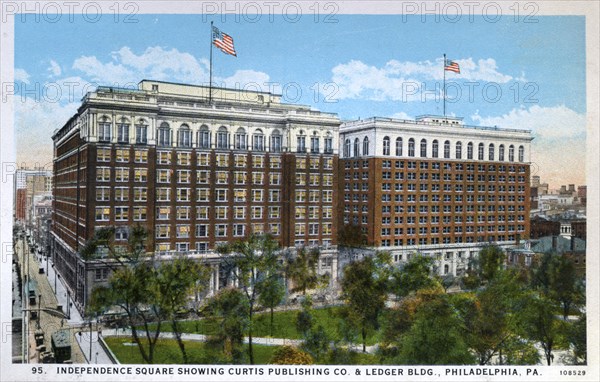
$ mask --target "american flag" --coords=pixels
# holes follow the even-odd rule
[[[456,73],[460,73],[460,68],[458,63],[450,60],[447,60],[445,61],[444,70],[449,71],[455,72]]]
[[[221,32],[218,28],[213,26],[212,30],[213,32],[213,44],[217,47],[223,52],[237,57],[236,51],[235,51],[233,39],[225,33]]]

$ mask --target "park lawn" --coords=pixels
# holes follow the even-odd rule
[[[271,336],[270,325],[270,312],[264,312],[255,315],[253,337],[264,337],[294,339],[302,339],[302,334],[296,330],[296,317],[299,310],[274,311],[273,332]],[[315,327],[321,325],[332,341],[338,341],[344,339],[339,330],[339,328],[343,321],[339,314],[341,307],[328,307],[324,308],[313,309],[312,313],[315,321]],[[218,333],[219,323],[217,319],[211,318],[196,320],[187,320],[179,322],[182,332],[212,335]],[[367,341],[367,345],[373,345],[377,343],[379,338],[379,332],[368,334]],[[161,326],[161,332],[168,332],[172,331],[170,323],[163,323]],[[354,342],[361,343],[361,338],[356,338]],[[151,329],[155,329],[155,325],[151,325]]]
[[[145,363],[139,351],[137,344],[134,343],[131,337],[105,337],[104,340],[121,364],[143,364]],[[209,364],[214,363],[219,356],[219,351],[203,342],[193,341],[184,341],[190,364]],[[159,364],[183,364],[183,359],[181,353],[176,341],[172,339],[161,339],[158,340],[155,350],[154,363]],[[268,364],[273,354],[280,346],[269,346],[253,344],[255,364]],[[248,345],[244,345],[246,349]]]

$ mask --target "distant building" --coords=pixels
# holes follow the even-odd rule
[[[15,219],[17,223],[26,225],[28,229],[32,228],[35,213],[34,208],[34,199],[42,197],[50,197],[52,192],[52,173],[50,170],[38,169],[19,169],[16,171],[15,184]]]
[[[531,220],[530,239],[536,239],[547,236],[555,236],[560,234],[561,225],[560,222],[546,219],[537,215],[536,217],[532,218]]]

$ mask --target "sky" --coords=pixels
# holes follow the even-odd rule
[[[83,95],[98,85],[134,87],[142,78],[196,84],[209,84],[210,21],[234,39],[237,58],[213,49],[213,78],[216,85],[281,93],[285,102],[305,104],[322,111],[337,113],[343,121],[373,116],[411,119],[421,114],[442,114],[443,54],[460,65],[461,73],[446,72],[447,114],[464,118],[466,124],[532,130],[532,175],[538,175],[554,189],[563,184],[585,184],[586,98],[585,18],[580,16],[536,16],[533,24],[506,15],[494,22],[478,16],[451,22],[444,18],[394,15],[318,15],[303,15],[295,19],[278,15],[195,15],[137,14],[127,23],[105,15],[95,23],[78,16],[55,19],[30,15],[15,18],[15,129],[18,164],[47,165],[52,161],[52,134],[75,113]]]

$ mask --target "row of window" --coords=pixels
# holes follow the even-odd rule
[[[173,250],[173,248],[178,252],[190,252],[190,244],[188,241],[176,242],[174,248],[170,242],[159,242],[156,244],[155,251],[160,252],[165,252]],[[306,240],[302,239],[297,239],[293,242],[295,246],[300,247],[307,245],[311,247],[320,245],[327,246],[331,245],[331,239],[325,238],[321,240],[315,239]],[[210,243],[205,241],[201,242],[196,240],[195,247],[195,252],[204,253],[210,251]],[[227,243],[224,241],[218,241],[214,243],[214,247],[219,247],[217,246]],[[219,227],[220,233],[221,231],[228,228]],[[269,231],[276,236],[280,234]],[[224,234],[218,237],[228,236]],[[269,228],[276,229],[274,226]],[[244,235],[235,235],[239,237]],[[261,231],[252,231],[255,232],[263,232]]]
[[[515,234],[510,234],[508,235],[487,235],[467,236],[464,240],[462,236],[448,237],[443,237],[441,241],[439,237],[432,237],[428,238],[422,237],[417,239],[415,238],[397,238],[392,241],[391,239],[385,239],[381,240],[381,247],[391,247],[393,242],[393,246],[404,246],[439,244],[470,243],[476,243],[495,242],[514,241],[516,236]]]
[[[350,139],[346,139],[344,143],[344,157],[359,157],[361,153],[360,147],[361,143],[358,137],[354,141],[352,155],[351,154],[351,143]],[[494,160],[505,161],[505,144],[500,144],[498,148],[498,156],[496,159],[495,146],[493,143],[488,145],[488,151],[487,160],[494,161]],[[440,158],[440,150],[438,140],[433,140],[431,147],[431,158]],[[424,158],[428,158],[428,143],[426,139],[420,140],[420,157]],[[387,136],[383,138],[383,155],[389,156],[391,152],[391,146],[390,137]],[[395,156],[403,156],[403,138],[397,137],[395,144]],[[455,142],[455,152],[454,159],[463,159],[463,146],[461,141]],[[443,158],[447,159],[451,158],[451,143],[447,139],[443,144]],[[415,157],[416,153],[415,140],[411,137],[408,141],[408,157]],[[365,136],[362,141],[362,156],[369,156],[369,138]],[[468,142],[467,146],[466,159],[474,160],[474,146],[473,142]],[[508,162],[515,162],[515,145],[508,145]],[[477,160],[485,160],[485,145],[479,142]],[[522,145],[518,147],[518,161],[524,163],[525,149]]]
[[[262,223],[255,223],[251,225],[247,225],[242,223],[235,223],[231,224],[216,224],[213,226],[206,224],[201,224],[195,225],[195,238],[207,238],[212,234],[216,237],[226,237],[230,235],[237,237],[244,237],[250,228],[254,233],[263,233],[266,225]],[[156,225],[155,236],[158,239],[168,239],[172,237],[181,238],[190,238],[192,234],[192,226],[188,224],[177,224],[175,225],[163,224]],[[312,223],[294,223],[294,234],[297,236],[303,236],[332,235],[332,223]],[[281,223],[271,223],[267,225],[270,233],[278,236],[281,232]]]
[[[281,152],[283,148],[283,137],[279,130],[275,129],[269,137],[267,146],[267,137],[261,129],[256,129],[250,137],[244,128],[238,128],[233,135],[233,142],[231,142],[231,135],[227,127],[222,126],[218,129],[214,141],[208,126],[204,125],[194,134],[188,124],[182,124],[177,130],[177,136],[173,138],[173,131],[167,122],[162,122],[156,133],[158,145],[167,147],[176,142],[178,147],[191,148],[191,147],[229,149],[243,150],[250,149],[254,151],[260,151]],[[105,118],[98,125],[98,141],[103,142],[112,142],[112,124]],[[130,123],[122,121],[116,125],[117,143],[130,143]],[[135,144],[148,144],[148,126],[142,119],[135,127]],[[320,136],[310,136],[310,153],[321,153]],[[298,152],[306,152],[306,137],[301,130],[297,137],[296,147]],[[333,139],[329,131],[324,140],[323,153],[333,153]]]
[[[435,235],[439,234],[440,232],[445,235],[450,234],[475,233],[490,232],[521,232],[525,231],[525,225],[489,225],[487,226],[481,225],[476,227],[472,226],[455,226],[452,228],[447,226],[445,227],[419,227],[418,231],[415,227],[403,228],[394,228],[394,235],[405,235],[410,236],[417,235],[426,235],[430,234]],[[392,236],[392,228],[381,228],[381,236]]]

